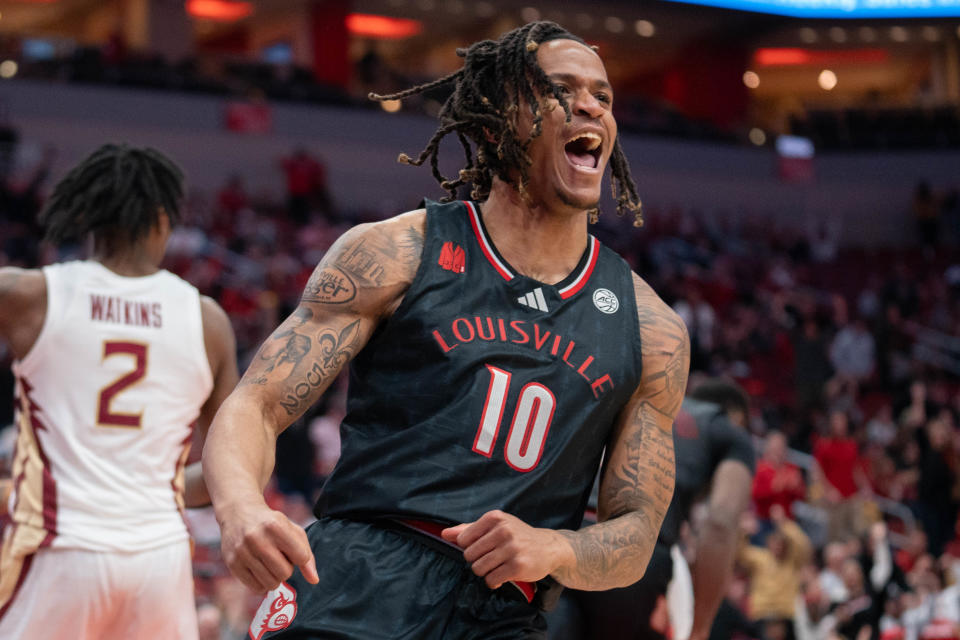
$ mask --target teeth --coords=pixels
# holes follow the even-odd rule
[[[586,147],[587,151],[592,151],[598,148],[602,143],[602,139],[598,134],[591,132],[584,132],[586,133],[581,133],[567,141],[567,144],[584,138],[588,143]]]

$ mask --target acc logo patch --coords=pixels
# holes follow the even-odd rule
[[[593,294],[593,302],[597,309],[606,314],[614,314],[619,308],[619,301],[616,295],[608,289],[602,288],[597,288]]]
[[[262,602],[254,616],[249,628],[249,636],[254,640],[260,640],[265,633],[284,629],[290,626],[297,613],[296,592],[283,581],[278,588],[268,593]]]

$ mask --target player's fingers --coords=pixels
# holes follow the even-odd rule
[[[455,543],[462,548],[467,548],[489,532],[498,522],[490,518],[486,514],[476,521],[467,525],[456,537]]]
[[[501,543],[501,537],[496,535],[496,532],[491,531],[464,548],[464,557],[467,562],[472,563],[478,559],[496,549]]]
[[[259,559],[270,575],[277,582],[271,588],[275,588],[281,582],[290,578],[294,570],[294,565],[287,556],[278,549],[270,546],[258,555]]]
[[[446,541],[450,543],[457,544],[457,540],[460,534],[469,526],[474,523],[464,523],[441,530],[441,537]]]
[[[307,582],[311,584],[319,584],[319,577],[316,565],[316,560],[311,550],[309,556],[305,561],[297,565]]]
[[[284,538],[279,545],[281,551],[292,563],[298,567],[309,584],[319,584],[319,577],[314,556],[305,530],[291,522],[292,529],[288,529]]]
[[[471,568],[475,574],[481,577],[485,577],[510,559],[513,556],[506,549],[500,548],[494,548],[471,563]]]
[[[254,584],[249,586],[255,591],[261,593],[269,591],[278,587],[282,579],[275,576],[260,559],[245,549],[241,556],[242,564],[253,578]]]
[[[276,588],[284,580],[288,579],[293,574],[293,565],[281,551],[277,548],[271,539],[254,541],[240,549],[240,559],[254,574],[268,590]]]
[[[486,574],[484,578],[487,585],[492,589],[497,589],[505,583],[516,578],[514,574],[514,568],[510,562],[505,562]]]
[[[265,593],[267,590],[261,587],[260,583],[256,576],[248,568],[245,567],[233,573],[247,588],[256,593]]]

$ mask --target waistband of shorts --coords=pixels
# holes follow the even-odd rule
[[[395,531],[439,553],[462,563],[466,562],[461,548],[443,539],[441,535],[442,530],[450,526],[438,522],[413,518],[397,517],[384,517],[367,520],[363,520],[370,524]],[[545,611],[555,605],[563,586],[548,577],[536,582],[510,581],[494,591],[504,597],[531,605]]]

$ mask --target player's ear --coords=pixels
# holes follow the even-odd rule
[[[161,235],[165,236],[169,234],[171,230],[171,224],[170,217],[165,208],[161,206],[158,208],[157,223],[157,228]]]

